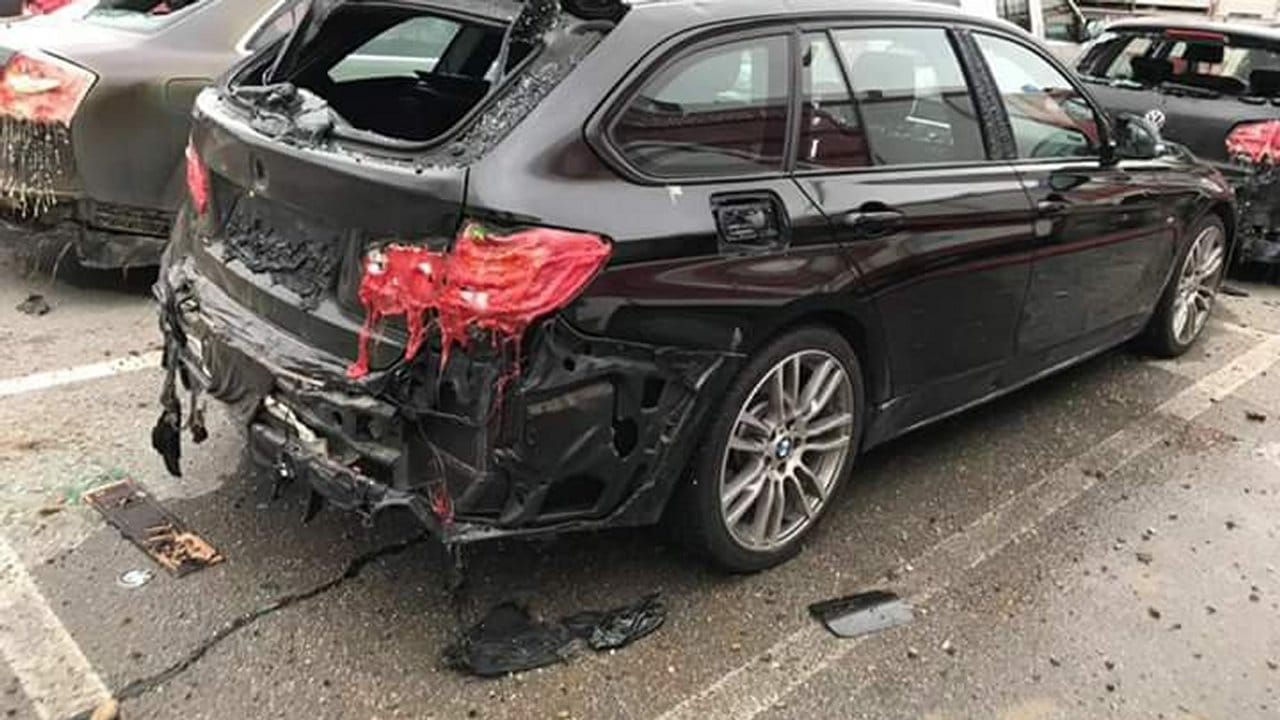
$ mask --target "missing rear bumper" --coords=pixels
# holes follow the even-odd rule
[[[698,438],[711,399],[720,395],[741,358],[734,352],[696,352],[586,337],[558,318],[546,321],[533,332],[517,375],[511,376],[498,355],[454,352],[442,371],[438,348],[354,382],[345,376],[346,358],[330,357],[250,314],[184,263],[167,267],[158,286],[168,350],[165,357],[176,386],[165,393],[171,429],[183,426],[176,381],[188,388],[194,410],[205,392],[242,409],[254,461],[282,480],[304,484],[335,507],[371,516],[388,509],[406,509],[446,543],[463,543],[502,536],[527,536],[606,527],[647,525],[658,520]]]

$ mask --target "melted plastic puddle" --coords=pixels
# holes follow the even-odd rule
[[[486,678],[498,677],[566,661],[574,652],[575,641],[580,640],[596,652],[622,648],[658,629],[666,619],[666,608],[657,594],[652,594],[633,604],[603,612],[585,611],[566,617],[555,623],[542,622],[534,619],[525,607],[509,602],[497,605],[479,622],[464,632],[459,640],[444,651],[445,664],[460,671]]]
[[[853,638],[881,631],[909,623],[913,618],[913,608],[894,593],[885,591],[871,591],[841,598],[814,603],[808,608],[811,615],[833,634],[842,638]]]

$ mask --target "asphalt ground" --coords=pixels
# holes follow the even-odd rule
[[[0,718],[69,718],[122,691],[125,718],[1098,718],[1280,718],[1280,306],[1280,287],[1244,284],[1249,298],[1224,297],[1199,347],[1177,361],[1154,361],[1129,348],[1117,349],[1013,395],[898,440],[863,457],[804,552],[782,568],[752,576],[719,575],[646,530],[578,535],[541,543],[497,542],[469,550],[469,590],[460,608],[450,601],[442,558],[422,542],[400,547],[417,529],[394,518],[369,527],[355,517],[328,510],[303,525],[304,497],[296,490],[273,502],[270,483],[242,463],[242,440],[233,422],[212,409],[210,442],[188,448],[183,479],[170,478],[148,446],[161,376],[155,364],[159,338],[145,273],[29,272],[5,257],[0,265],[0,496]],[[461,627],[497,603],[515,598],[544,618],[627,603],[660,591],[670,611],[666,624],[651,636],[614,653],[577,652],[560,665],[497,680],[470,679],[442,666],[440,654]],[[125,477],[138,481],[226,556],[226,562],[178,579],[164,573],[82,502],[85,490]],[[911,623],[852,641],[829,636],[806,613],[811,602],[869,589],[898,591],[917,608]],[[32,292],[44,294],[52,311],[32,317],[13,309]],[[121,587],[119,576],[137,568],[155,571],[142,587]]]

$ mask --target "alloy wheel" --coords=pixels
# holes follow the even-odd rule
[[[812,524],[828,499],[853,447],[855,410],[853,385],[843,364],[829,353],[819,350],[806,350],[790,354],[772,367],[752,390],[734,422],[721,464],[720,479],[721,518],[734,541],[744,548],[769,552],[784,546]]]
[[[1188,345],[1200,334],[1210,315],[1224,267],[1226,251],[1225,238],[1221,228],[1211,225],[1203,229],[1195,239],[1185,258],[1179,277],[1171,319],[1173,336],[1181,345]]]

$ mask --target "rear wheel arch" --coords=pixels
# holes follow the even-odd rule
[[[883,352],[872,319],[843,308],[828,307],[824,308],[808,308],[788,315],[774,326],[770,332],[761,335],[748,351],[752,354],[784,334],[803,326],[817,326],[830,328],[840,334],[851,347],[858,358],[867,401],[875,405],[888,395],[889,375]]]

